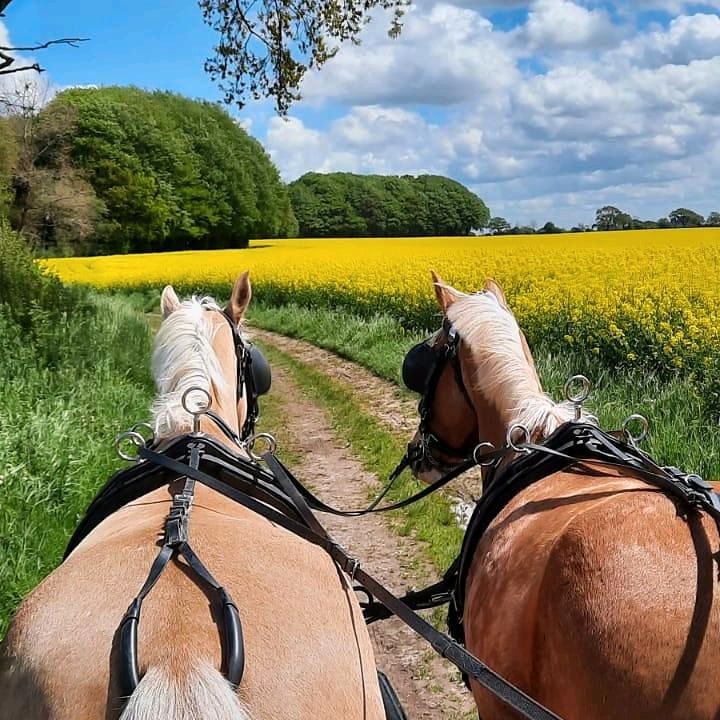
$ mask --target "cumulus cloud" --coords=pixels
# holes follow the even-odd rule
[[[684,65],[696,60],[713,58],[720,54],[720,17],[714,14],[698,13],[691,16],[680,16],[672,20],[667,30],[655,30],[625,41],[619,49],[610,58],[613,63],[622,63],[635,67],[659,67],[670,64]]]
[[[381,28],[368,35],[362,46],[340,56],[308,81],[304,94],[320,107],[329,103],[336,119],[321,130],[298,118],[271,120],[266,142],[287,180],[309,170],[396,173],[430,172],[450,175],[474,188],[496,211],[518,222],[554,220],[568,225],[591,221],[596,207],[609,201],[641,216],[658,217],[679,205],[689,205],[706,214],[720,205],[720,103],[720,17],[709,12],[675,16],[663,27],[655,25],[638,30],[633,24],[618,25],[617,12],[610,16],[603,4],[565,0],[535,0],[520,27],[498,29],[483,12],[441,3],[413,10],[400,40],[389,41]]]
[[[616,43],[617,30],[604,9],[589,9],[570,0],[536,0],[531,7],[526,24],[518,33],[529,49],[546,52],[558,49],[595,47]]]
[[[368,105],[381,103],[450,105],[464,101],[469,96],[492,92],[515,82],[518,73],[508,37],[503,33],[495,33],[491,22],[474,11],[439,2],[428,9],[413,8],[408,15],[401,38],[395,41],[387,36],[386,17],[377,18],[370,26],[360,46],[348,46],[320,72],[309,75],[302,88],[303,98],[310,103],[332,100],[359,105]]]

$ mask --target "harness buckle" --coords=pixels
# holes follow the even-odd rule
[[[179,512],[173,514],[172,510],[166,521],[165,530],[165,544],[174,548],[188,541],[189,537],[188,528],[188,514]]]

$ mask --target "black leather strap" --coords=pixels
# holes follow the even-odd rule
[[[713,491],[712,486],[696,476],[685,474],[675,468],[662,468],[637,447],[601,430],[596,426],[584,423],[567,423],[559,428],[541,444],[529,443],[520,446],[523,451],[513,462],[504,466],[495,465],[485,479],[483,494],[477,504],[466,531],[459,557],[453,565],[455,572],[455,585],[448,620],[452,636],[462,641],[465,635],[462,625],[466,577],[476,548],[484,532],[507,504],[523,490],[548,476],[587,462],[592,462],[603,467],[621,470],[664,492],[685,509],[704,510],[720,524],[720,497]]]
[[[198,472],[206,446],[198,437],[186,445],[190,453],[189,463],[180,477],[186,478],[182,489],[174,495],[170,511],[165,522],[164,542],[139,593],[130,605],[121,623],[119,631],[119,664],[117,687],[120,698],[127,698],[136,690],[140,677],[137,641],[138,629],[143,601],[155,585],[172,558],[182,557],[198,578],[214,591],[220,601],[222,618],[223,667],[228,681],[234,686],[239,685],[244,671],[244,648],[241,622],[238,610],[228,593],[216,580],[189,545],[189,518],[192,507],[196,480],[194,474]]]
[[[244,495],[200,470],[196,470],[152,450],[141,447],[139,453],[142,458],[181,475],[186,475],[236,501],[271,521],[324,549],[343,571],[347,573],[390,611],[429,642],[434,649],[526,718],[530,720],[559,720],[558,716],[541,705],[496,673],[450,638],[433,627],[363,569],[356,558],[351,557],[340,545],[336,543],[315,518],[310,528],[280,513],[273,508]],[[278,461],[271,464],[279,484],[286,487],[297,486],[299,481]],[[305,517],[310,508],[300,510],[301,516]]]

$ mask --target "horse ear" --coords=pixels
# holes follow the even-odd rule
[[[437,301],[443,313],[446,313],[449,307],[454,303],[457,298],[457,295],[451,291],[449,287],[441,277],[436,272],[431,270],[431,274],[434,286],[435,293]]]
[[[171,285],[167,285],[163,290],[161,296],[161,310],[163,319],[167,318],[170,314],[179,308],[181,303],[174,289]]]
[[[226,309],[236,324],[239,324],[242,320],[252,297],[252,290],[249,278],[249,271],[245,271],[238,278],[235,283],[230,300]]]
[[[485,283],[484,290],[493,294],[501,305],[510,312],[510,309],[503,291],[499,284],[491,278],[488,278]]]

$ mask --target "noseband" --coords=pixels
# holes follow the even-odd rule
[[[442,439],[431,429],[432,409],[440,378],[448,363],[453,367],[457,384],[470,408],[474,407],[463,380],[458,353],[458,349],[461,338],[457,330],[448,319],[444,316],[442,330],[447,338],[442,346],[434,345],[435,335],[418,344],[409,351],[403,363],[402,374],[405,385],[414,392],[421,394],[419,406],[420,423],[419,428],[420,442],[413,446],[408,446],[407,460],[413,469],[417,469],[426,464],[443,471],[452,467],[458,463],[449,464],[437,458],[434,453],[438,451],[448,457],[461,461],[471,456],[477,445],[477,439],[473,436],[461,446],[455,446]]]

